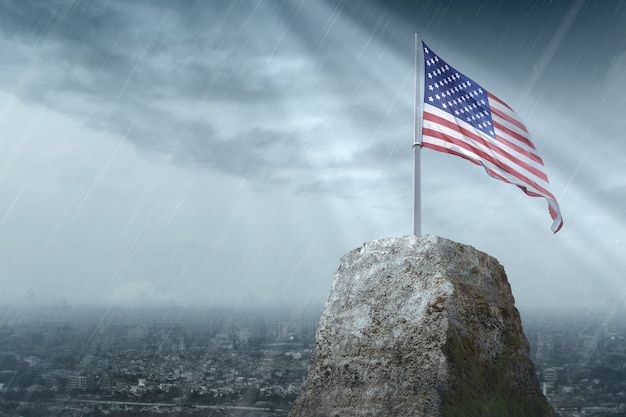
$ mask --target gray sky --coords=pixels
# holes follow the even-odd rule
[[[623,305],[626,294],[626,10],[625,1],[468,1],[364,2],[312,1],[102,2],[26,2],[18,0],[1,3],[0,7],[0,304],[43,303],[94,304],[153,303],[211,305],[242,303],[322,303],[326,298],[341,255],[369,240],[411,234],[414,31],[441,57],[513,107],[524,120],[545,163],[553,193],[560,203],[566,224],[557,235],[551,234],[546,202],[487,176],[482,169],[456,157],[427,150],[422,152],[423,231],[469,244],[498,258],[505,267],[518,305],[580,307]]]

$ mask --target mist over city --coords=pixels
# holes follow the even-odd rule
[[[472,246],[496,258],[505,269],[522,321],[539,382],[551,406],[563,417],[625,415],[626,221],[626,7],[625,1],[578,0],[568,1],[301,1],[64,1],[32,2],[9,0],[0,3],[0,343],[0,416],[207,415],[287,416],[306,377],[318,323],[342,256],[371,240],[412,235],[415,93],[415,32],[447,62],[508,103],[524,122],[544,164],[550,188],[560,205],[565,225],[553,235],[547,204],[485,174],[485,170],[458,157],[427,149],[421,151],[422,232]]]

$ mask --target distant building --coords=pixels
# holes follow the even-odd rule
[[[34,367],[38,367],[41,362],[41,359],[36,356],[28,356],[23,358],[23,361],[29,364],[29,366]]]
[[[81,390],[86,390],[95,388],[95,381],[92,376],[78,375],[68,375],[68,386],[70,389]]]
[[[544,388],[544,394],[549,389],[553,389],[557,380],[558,376],[557,370],[553,368],[547,368],[543,370]]]
[[[71,389],[87,390],[87,377],[82,375],[70,375],[68,379],[68,387]]]
[[[98,378],[97,382],[97,386],[101,389],[99,390],[107,391],[111,391],[111,382],[110,375],[107,373],[101,373]]]
[[[244,342],[248,342],[252,337],[252,333],[250,329],[246,328],[242,329],[237,330],[237,337],[239,341]]]

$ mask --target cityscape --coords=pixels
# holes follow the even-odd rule
[[[609,313],[594,311],[546,311],[522,312],[523,327],[531,348],[530,357],[533,362],[545,395],[559,417],[587,417],[626,416],[626,316],[623,311]]]
[[[225,308],[74,308],[66,306],[57,308],[0,309],[0,417],[114,416],[239,416],[282,417],[287,415],[306,376],[309,360],[314,347],[316,326],[323,307]],[[543,391],[559,417],[583,417],[626,416],[626,321],[623,313],[607,315],[596,312],[522,311],[523,326],[531,347],[530,355]]]

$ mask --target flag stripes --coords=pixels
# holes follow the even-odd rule
[[[517,157],[503,148],[503,143],[507,141],[496,134],[497,143],[493,143],[490,138],[475,132],[463,126],[464,122],[458,123],[433,114],[424,112],[424,119],[423,136],[437,136],[441,138],[446,138],[451,142],[470,151],[472,151],[477,155],[488,160],[495,165],[506,171],[512,171],[512,168],[507,168],[507,163],[521,167],[535,176],[547,182],[547,176],[537,167],[523,160],[527,156],[522,153]],[[444,135],[440,136],[428,126],[439,126]]]
[[[553,220],[552,229],[555,233],[562,227],[563,222],[557,200],[548,190],[548,177],[544,170],[544,164],[529,136],[528,131],[513,109],[469,78],[455,70],[423,44],[425,63],[425,89],[423,107],[422,146],[427,148],[461,157],[483,167],[489,175],[502,181],[516,185],[529,196],[545,198],[548,202],[549,212]]]

